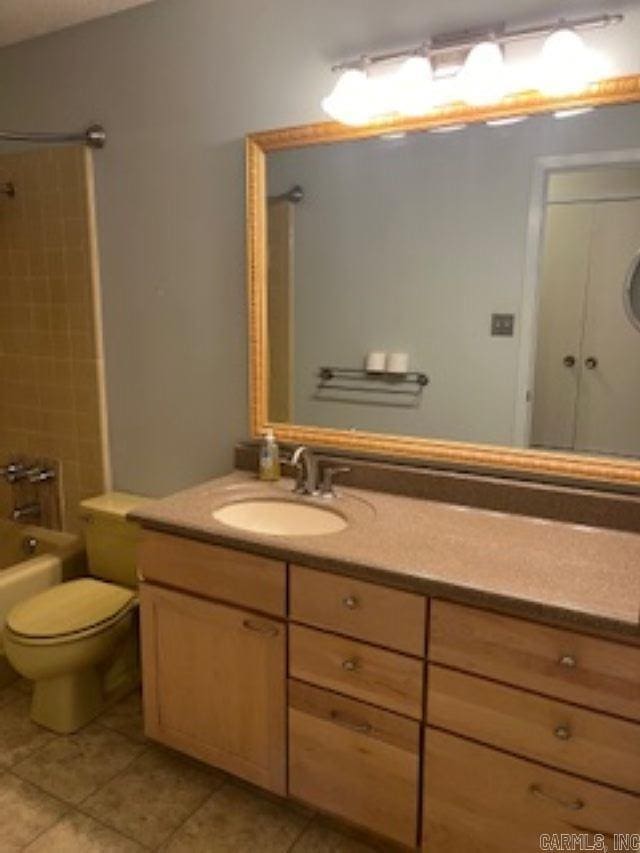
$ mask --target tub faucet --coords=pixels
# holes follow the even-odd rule
[[[41,514],[41,508],[39,503],[31,503],[20,506],[14,508],[11,514],[12,521],[20,521],[26,519],[39,518]]]
[[[21,462],[11,461],[5,466],[0,467],[0,477],[6,480],[7,483],[12,484],[24,479],[28,476],[28,467]]]

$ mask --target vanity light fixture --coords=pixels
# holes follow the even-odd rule
[[[414,55],[405,60],[393,77],[392,85],[394,106],[397,113],[408,116],[421,116],[429,112],[434,105],[433,68],[430,59],[425,55]]]
[[[546,95],[560,96],[578,93],[600,76],[596,57],[582,38],[581,31],[605,28],[623,22],[622,14],[607,14],[508,30],[504,27],[439,36],[412,48],[365,56],[341,63],[333,68],[340,76],[332,92],[322,103],[324,112],[343,124],[362,125],[378,119],[401,116],[412,117],[424,115],[437,106],[462,100],[474,107],[499,102],[510,91],[505,49],[512,43],[545,38],[535,74],[538,89]],[[376,72],[390,66],[386,74]]]
[[[582,90],[593,81],[596,69],[593,55],[580,34],[570,27],[560,26],[547,38],[543,46],[541,55],[539,88],[542,93],[549,96],[560,96],[573,94]]]
[[[358,68],[349,68],[343,72],[331,94],[323,100],[322,107],[327,114],[336,120],[347,125],[364,125],[374,118],[375,112],[372,95],[372,88],[366,70],[362,67]]]
[[[500,101],[506,93],[506,78],[503,46],[495,41],[484,41],[474,46],[469,53],[460,75],[460,94],[467,103],[473,106],[482,106]]]

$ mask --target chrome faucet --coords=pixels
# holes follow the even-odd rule
[[[312,450],[305,446],[300,446],[294,452],[291,458],[291,464],[296,470],[296,483],[293,491],[298,494],[316,496],[328,499],[335,498],[336,494],[333,487],[333,479],[336,475],[350,472],[350,467],[336,467],[325,465],[321,466],[321,462]]]
[[[306,446],[299,446],[292,455],[291,460],[291,464],[296,470],[296,482],[294,490],[297,494],[314,495],[318,495],[318,461],[313,451]]]

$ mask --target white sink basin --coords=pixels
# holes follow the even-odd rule
[[[344,530],[347,526],[347,522],[343,516],[331,509],[290,501],[271,499],[251,499],[227,504],[212,513],[214,519],[228,526],[250,532],[272,535],[291,536],[326,535]]]

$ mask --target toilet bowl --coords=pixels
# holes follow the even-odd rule
[[[16,605],[8,614],[3,639],[7,658],[17,672],[34,683],[31,716],[35,722],[58,733],[72,733],[92,720],[109,704],[133,688],[139,680],[135,552],[139,527],[126,519],[126,513],[145,499],[119,493],[111,493],[82,503],[90,577],[70,581],[46,590]]]

